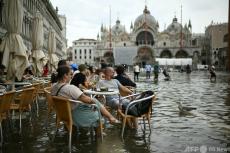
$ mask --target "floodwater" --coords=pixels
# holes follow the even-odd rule
[[[171,72],[172,81],[164,81],[163,77],[161,74],[158,82],[154,82],[141,77],[141,81],[137,83],[138,85],[138,91],[147,90],[151,90],[156,91],[157,99],[153,107],[153,111],[151,121],[151,133],[147,127],[146,132],[142,132],[143,126],[141,122],[138,130],[125,129],[124,140],[120,138],[121,129],[118,127],[109,127],[104,130],[106,134],[103,141],[92,136],[85,130],[81,130],[79,135],[74,133],[72,143],[72,152],[93,153],[182,153],[186,152],[190,153],[199,152],[204,153],[208,152],[215,153],[225,153],[229,152],[230,142],[230,74],[221,72],[217,73],[217,82],[211,82],[208,78],[209,73],[203,71],[199,72],[193,72],[189,75],[185,73]],[[56,137],[54,137],[55,125],[55,118],[53,114],[48,130],[45,129],[46,111],[45,101],[40,101],[40,117],[33,116],[31,125],[27,119],[23,119],[22,134],[18,134],[18,120],[13,120],[11,124],[4,124],[4,144],[2,148],[2,153],[61,153],[68,152],[68,135],[64,128],[60,129]],[[183,106],[194,107],[197,109],[189,112],[180,113],[176,102],[181,102]]]

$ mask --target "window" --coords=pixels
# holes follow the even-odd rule
[[[86,55],[85,58],[86,59],[87,59]]]
[[[163,45],[166,46],[166,42],[164,42]]]
[[[77,50],[75,48],[75,54],[77,54]]]
[[[81,48],[79,51],[81,55]]]
[[[80,58],[81,60],[81,55]]]
[[[192,41],[192,46],[198,45],[197,44],[197,40],[195,39],[193,40]]]
[[[94,45],[96,45],[96,42],[94,42]]]
[[[75,60],[77,57],[78,56],[75,56]]]
[[[124,43],[124,46],[126,46],[126,43]]]
[[[91,54],[91,49],[89,49],[89,54]]]
[[[91,56],[89,56],[89,59],[91,59]]]
[[[84,50],[85,55],[87,50],[85,49],[84,49]]]

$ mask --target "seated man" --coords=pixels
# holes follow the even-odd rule
[[[81,102],[85,103],[90,104],[96,104],[99,108],[103,116],[104,116],[108,119],[111,124],[115,124],[120,123],[117,119],[112,116],[100,102],[95,99],[93,99],[84,94],[79,88],[74,85],[70,85],[69,82],[71,80],[72,74],[71,76],[72,73],[69,66],[60,66],[57,70],[57,78],[58,82],[53,85],[51,90],[51,94],[55,96],[62,96],[70,99],[83,101]],[[87,127],[92,126],[97,127],[99,118],[99,116],[98,112],[93,110],[92,108],[88,106],[75,103],[71,103],[73,123],[77,126]]]
[[[105,78],[104,80],[100,80],[96,85],[97,88],[105,87],[109,89],[115,90],[119,90],[118,91],[126,93],[126,95],[131,95],[132,93],[132,91],[131,91],[127,88],[121,84],[120,83],[118,80],[114,79],[113,80],[114,74],[114,69],[111,67],[107,67],[106,69],[105,67],[104,75],[105,73]],[[118,109],[119,105],[119,95],[110,95],[106,96],[106,105],[107,105],[113,109]]]
[[[119,90],[121,92],[125,93],[125,95],[129,95],[134,94],[130,90],[121,84],[120,83],[118,80],[114,79],[113,80],[114,74],[114,69],[111,67],[106,67],[104,71],[105,77],[105,79],[104,80],[100,80],[97,84],[97,88],[105,87],[109,89],[115,90]],[[129,101],[130,100],[126,99],[123,101],[122,101],[120,106],[118,105],[120,104],[119,99],[119,95],[107,95],[106,98],[106,105],[112,108],[113,109],[117,109],[123,104],[127,104]],[[137,123],[137,119],[135,119],[131,121],[133,122],[128,121],[129,126],[133,128],[137,128],[138,127]]]
[[[119,66],[116,68],[117,76],[113,78],[116,79],[124,86],[136,87],[136,83],[133,82],[124,72],[124,67],[120,65],[121,66]]]

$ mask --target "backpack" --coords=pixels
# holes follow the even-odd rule
[[[150,107],[152,103],[152,99],[153,98],[142,101],[138,103],[136,103],[130,106],[128,111],[127,114],[130,115],[137,117],[139,117],[148,112],[149,111],[149,107]],[[142,93],[141,94],[141,95],[136,97],[134,100],[136,100],[148,97],[154,94],[154,92],[152,91],[146,91]],[[122,106],[122,109],[124,113],[129,103],[128,101],[126,104],[125,102]]]

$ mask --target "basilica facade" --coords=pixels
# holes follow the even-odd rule
[[[96,55],[103,55],[95,58],[95,63],[99,64],[99,63],[103,62],[108,63],[112,65],[123,64],[132,65],[137,63],[142,66],[146,64],[153,64],[156,62],[156,58],[189,58],[193,60],[192,64],[195,68],[197,64],[201,63],[201,58],[202,46],[201,41],[204,35],[192,35],[192,25],[190,19],[185,25],[181,25],[176,17],[176,16],[172,19],[172,23],[163,31],[159,31],[159,24],[151,13],[145,5],[143,13],[136,18],[134,23],[131,23],[130,32],[127,32],[124,25],[123,26],[118,18],[116,24],[109,28],[104,27],[106,26],[101,25],[100,33],[97,38],[97,46],[95,49]]]

